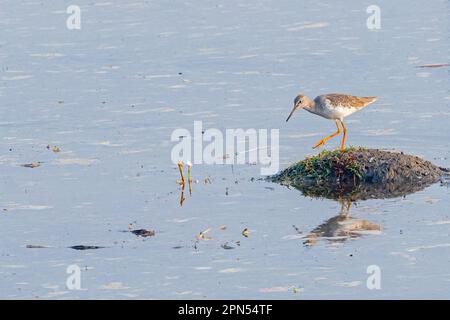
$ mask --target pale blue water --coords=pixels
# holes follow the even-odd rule
[[[449,1],[377,1],[381,9],[381,30],[371,32],[366,26],[368,1],[207,1],[80,1],[82,30],[66,29],[66,1],[0,1],[0,78],[0,226],[0,298],[168,298],[172,299],[227,298],[309,299],[314,298],[449,298],[450,264],[450,190],[439,184],[400,199],[364,201],[350,207],[351,217],[381,226],[381,230],[342,242],[320,240],[313,246],[305,246],[293,225],[304,235],[340,212],[341,205],[336,201],[305,198],[298,191],[250,178],[259,178],[259,165],[195,165],[192,169],[194,179],[200,180],[180,208],[177,167],[170,160],[172,130],[182,127],[192,130],[194,120],[202,120],[205,128],[279,128],[281,168],[314,152],[310,147],[335,129],[333,123],[302,111],[285,124],[294,96],[300,92],[312,96],[333,91],[378,96],[380,101],[348,119],[349,144],[400,150],[429,159],[441,166],[450,167],[448,68],[416,68],[425,63],[449,63]],[[81,290],[68,290],[66,268],[74,263],[81,268]],[[368,265],[381,267],[381,290],[369,290],[366,286]],[[155,230],[155,237],[141,238],[125,231],[132,222],[134,227]],[[106,248],[80,251],[67,248],[76,245],[98,245]],[[196,234],[209,228],[208,240],[196,240]],[[39,168],[23,168],[21,164],[43,162]],[[329,141],[327,148],[337,147],[339,139]],[[47,145],[60,147],[59,154],[47,149]],[[244,228],[250,229],[248,239],[241,234]],[[30,249],[26,245],[40,245],[50,247]],[[226,241],[234,250],[221,248]],[[209,176],[212,183],[201,182]]]

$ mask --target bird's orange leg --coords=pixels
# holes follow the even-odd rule
[[[181,161],[179,161],[178,164],[178,166],[181,178],[181,181],[179,181],[179,184],[183,185],[183,188],[185,184],[185,180],[182,169],[183,169],[183,165]]]
[[[345,148],[346,147],[344,147],[347,134],[347,130],[345,125],[343,121],[344,120],[340,120],[341,124],[343,128],[343,132],[344,130],[341,146],[341,151],[343,152]]]
[[[327,141],[337,135],[341,133],[341,129],[338,123],[338,122],[337,118],[335,121],[337,129],[337,131],[329,136],[321,140],[315,145],[314,144],[313,148],[317,148],[324,145],[326,141]]]

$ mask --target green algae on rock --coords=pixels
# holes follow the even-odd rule
[[[443,176],[448,174],[448,169],[438,167],[431,163],[416,156],[408,155],[401,152],[393,152],[376,149],[355,148],[351,147],[342,152],[338,150],[330,151],[323,151],[317,155],[309,157],[290,166],[276,175],[269,177],[270,181],[292,186],[302,191],[305,195],[330,198],[338,198],[343,195],[354,200],[370,198],[381,198],[401,196],[420,190],[429,185],[438,181]]]

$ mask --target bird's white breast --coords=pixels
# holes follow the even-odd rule
[[[314,114],[316,114],[328,119],[342,119],[351,114],[359,110],[357,108],[338,106],[323,105],[318,108],[311,109],[307,108],[304,108],[308,111]]]
[[[332,107],[324,108],[324,114],[323,116],[329,119],[340,119],[344,118],[357,111],[358,111],[358,108],[339,106],[334,106]]]
[[[342,119],[355,112],[359,110],[358,108],[340,104],[332,104],[330,100],[323,96],[319,96],[314,100],[315,102],[314,107],[307,109],[308,111],[321,116],[328,119]]]

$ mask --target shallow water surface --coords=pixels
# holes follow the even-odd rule
[[[81,298],[167,298],[171,299],[232,298],[306,299],[311,298],[449,298],[450,268],[450,192],[447,186],[438,184],[400,198],[367,200],[354,203],[305,197],[297,190],[260,180],[260,165],[193,165],[192,195],[186,188],[180,207],[181,187],[177,184],[178,168],[171,161],[171,133],[179,127],[193,131],[193,121],[203,121],[204,128],[280,128],[280,169],[317,151],[310,149],[320,138],[335,131],[334,123],[301,111],[285,124],[294,96],[301,91],[310,96],[331,92],[342,92],[364,96],[379,96],[379,101],[348,118],[348,144],[402,151],[422,157],[444,167],[450,167],[448,67],[418,68],[426,64],[448,63],[448,1],[380,1],[382,28],[372,32],[366,27],[368,1],[220,1],[78,1],[82,14],[82,30],[66,29],[66,4],[55,2],[2,0],[0,15],[1,36],[0,113],[0,223],[2,227],[0,253],[0,290],[2,298],[32,298],[70,299]],[[381,290],[367,289],[367,267],[377,265],[381,273]],[[66,285],[69,265],[80,267],[81,290],[70,290]],[[328,141],[326,148],[338,147],[339,138]],[[145,228],[149,233],[133,231]]]

